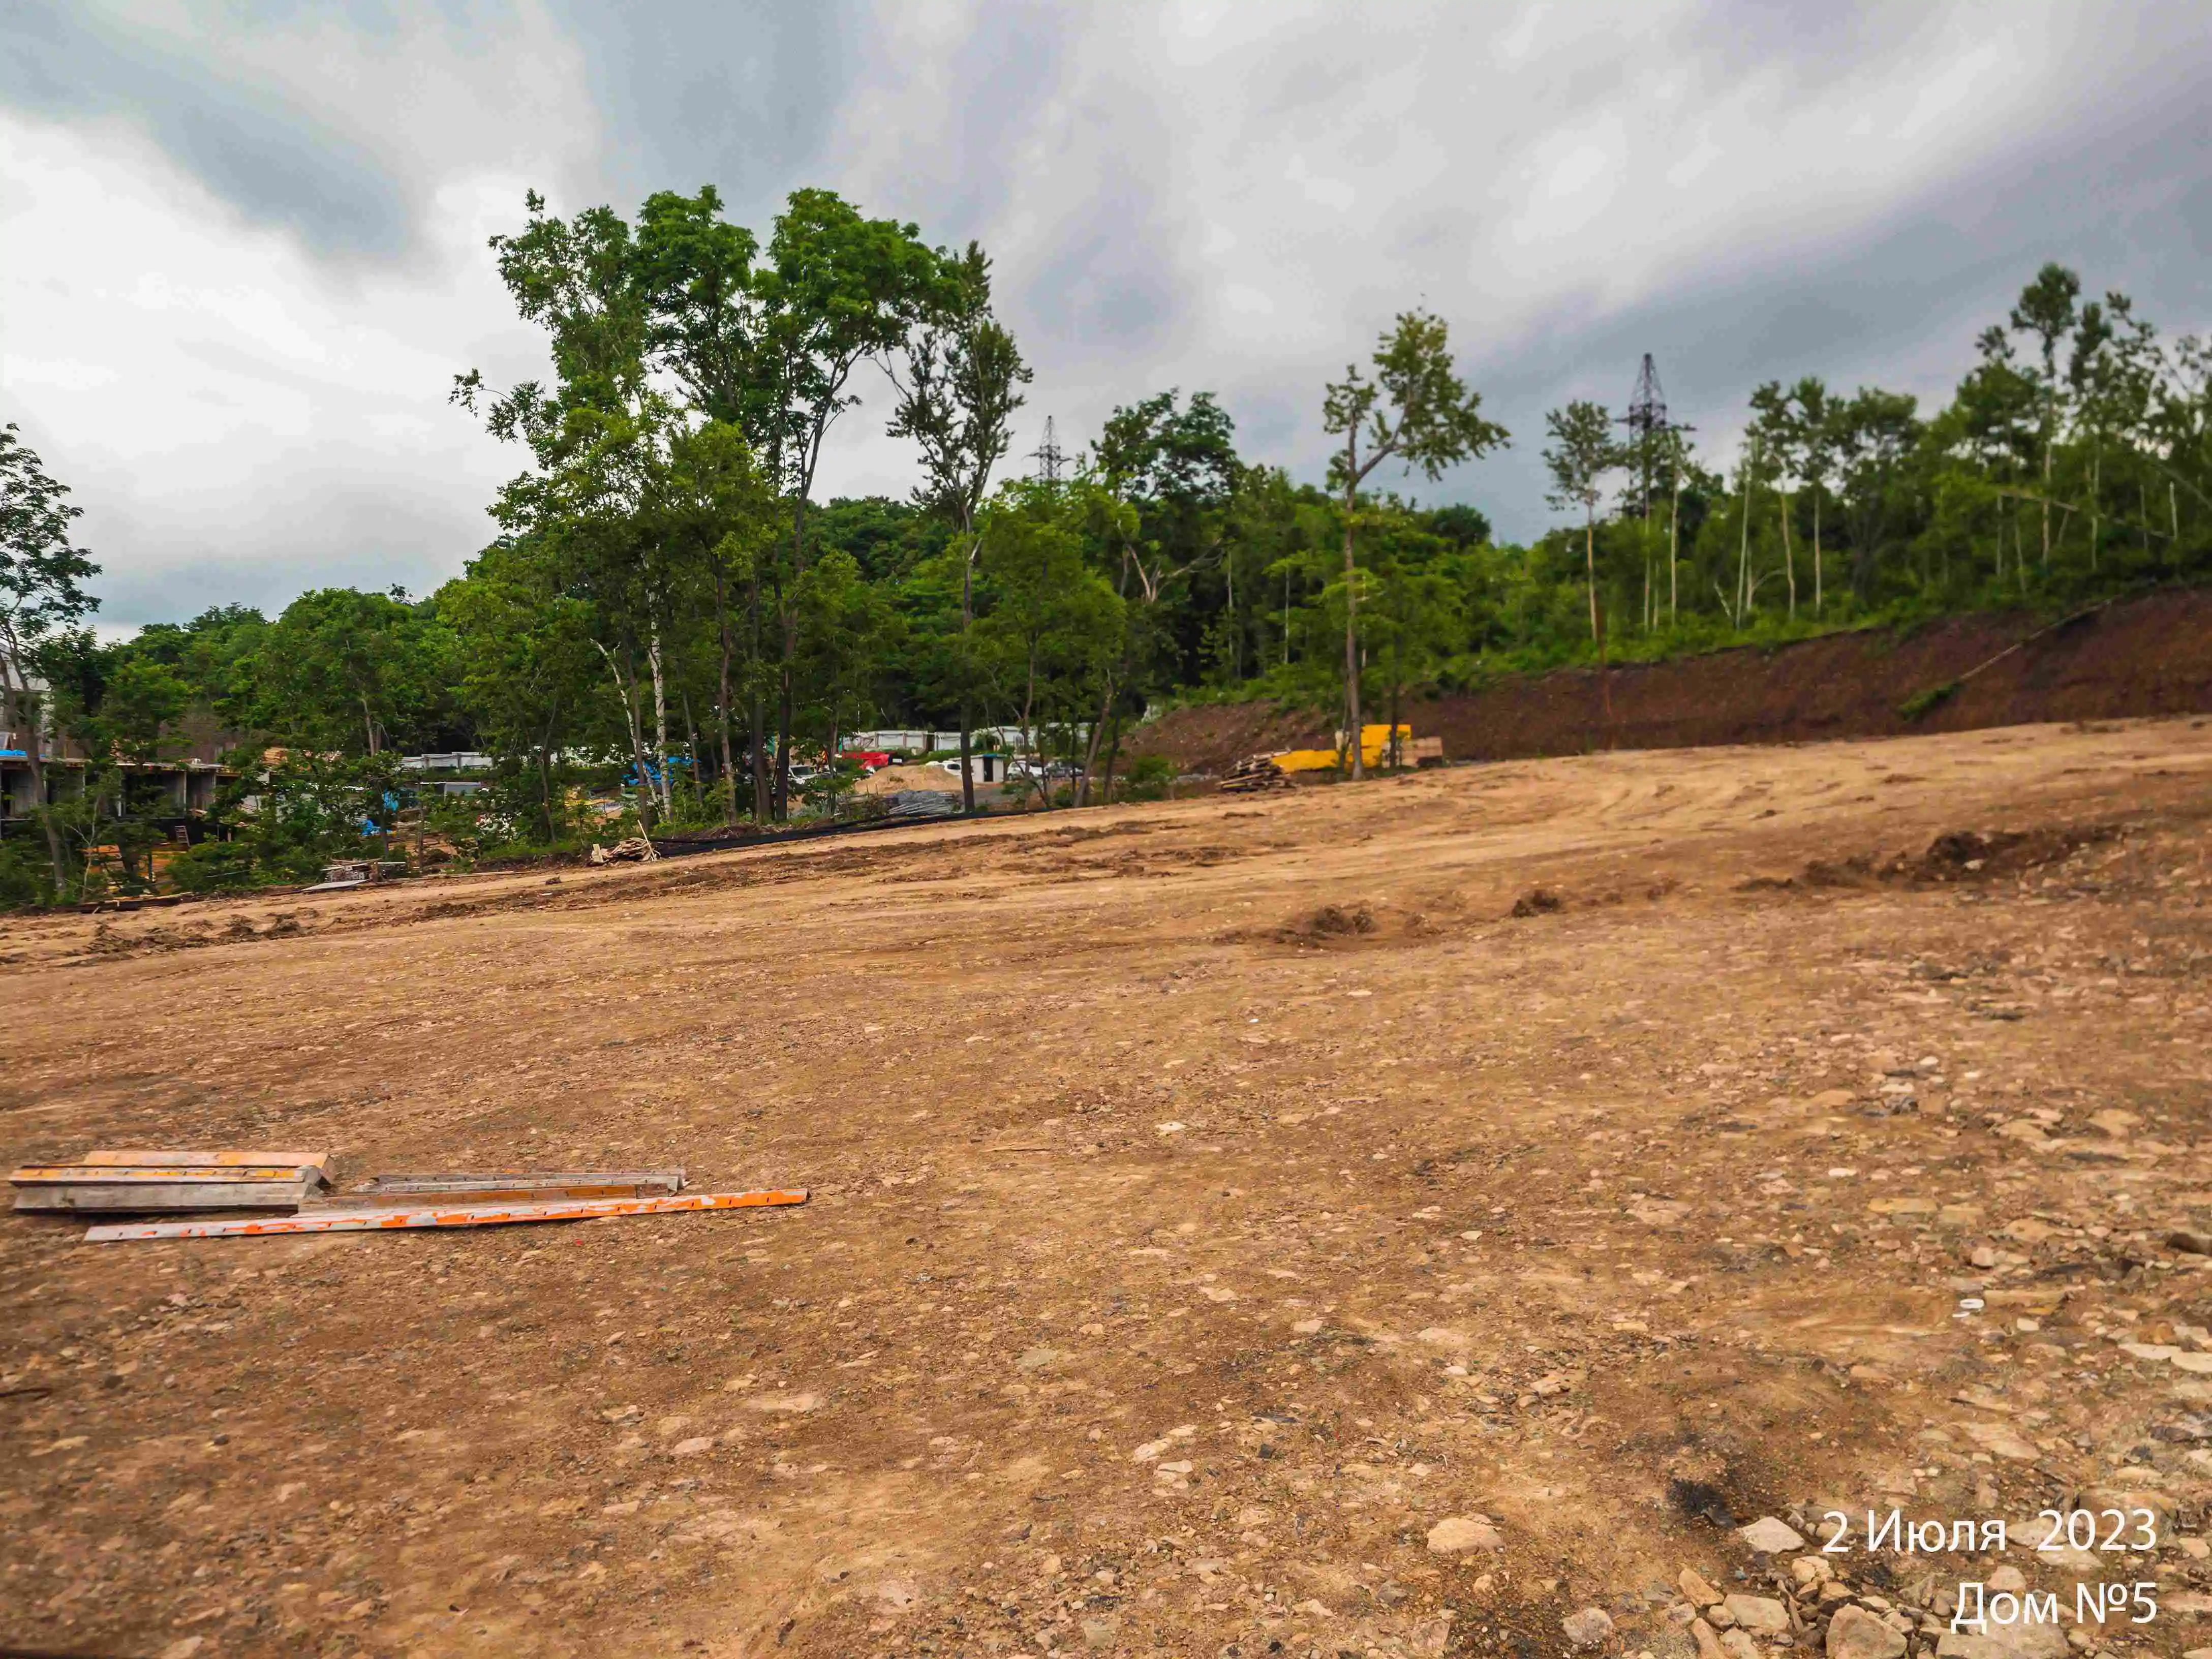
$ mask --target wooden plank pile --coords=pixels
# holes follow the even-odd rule
[[[264,1151],[184,1152],[103,1148],[73,1164],[27,1166],[12,1172],[15,1210],[187,1216],[183,1219],[120,1222],[93,1226],[85,1236],[88,1243],[471,1226],[642,1214],[717,1211],[805,1203],[805,1189],[689,1193],[684,1170],[471,1171],[373,1176],[347,1194],[329,1193],[328,1154]],[[240,1211],[288,1213],[193,1214]]]
[[[1255,755],[1237,763],[1225,775],[1219,787],[1221,793],[1251,793],[1270,790],[1295,788],[1295,783],[1270,755]]]
[[[328,1153],[282,1151],[190,1152],[149,1149],[96,1149],[77,1164],[18,1167],[10,1176],[17,1211],[141,1212],[246,1209],[297,1210],[312,1191],[326,1187]]]

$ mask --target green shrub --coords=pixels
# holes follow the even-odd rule
[[[252,848],[245,842],[210,840],[198,843],[168,864],[165,874],[178,890],[191,893],[230,892],[246,890],[259,884]]]

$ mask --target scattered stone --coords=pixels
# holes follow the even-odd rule
[[[686,1438],[677,1443],[670,1449],[672,1456],[686,1457],[694,1455],[710,1450],[714,1443],[713,1437],[702,1436]]]
[[[2008,1592],[2017,1595],[2027,1589],[2026,1577],[2018,1567],[2005,1564],[1990,1571],[1986,1582],[1990,1590]]]
[[[1720,1593],[1692,1570],[1686,1567],[1679,1575],[1677,1584],[1685,1600],[1699,1609],[1719,1604],[1723,1599]]]
[[[1784,1604],[1778,1599],[1738,1593],[1728,1595],[1723,1604],[1739,1627],[1764,1635],[1786,1632],[1790,1627],[1789,1614]]]
[[[1723,1647],[1713,1628],[1703,1618],[1692,1620],[1689,1629],[1696,1646],[1698,1659],[1729,1659],[1728,1650]]]
[[[1825,1650],[1828,1659],[1901,1659],[1906,1650],[1905,1638],[1879,1619],[1856,1607],[1845,1606],[1838,1609],[1828,1627]]]
[[[1496,1550],[1504,1548],[1504,1540],[1495,1527],[1485,1516],[1476,1516],[1442,1519],[1429,1529],[1426,1540],[1429,1552],[1442,1554],[1454,1554],[1473,1550]]]
[[[2014,1461],[2032,1462],[2039,1455],[2035,1446],[2008,1425],[1974,1423],[1963,1425],[1966,1433],[1978,1445],[1996,1455]]]
[[[1760,1553],[1776,1554],[1803,1549],[1806,1540],[1785,1522],[1776,1517],[1767,1516],[1738,1529],[1738,1534],[1749,1547]]]
[[[1119,1627],[1114,1621],[1103,1618],[1083,1620],[1080,1628],[1082,1638],[1085,1646],[1094,1650],[1109,1649],[1115,1643]]]
[[[2183,1230],[2172,1231],[2166,1236],[2165,1242],[2167,1248],[2185,1253],[2203,1255],[2212,1255],[2212,1234]]]
[[[1577,1650],[1601,1647],[1612,1634],[1614,1628],[1613,1619],[1602,1609],[1595,1607],[1586,1607],[1565,1617],[1561,1622],[1561,1626],[1571,1644]]]

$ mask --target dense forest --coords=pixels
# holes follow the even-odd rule
[[[544,332],[549,377],[507,388],[461,375],[452,396],[515,448],[518,471],[491,506],[496,535],[436,593],[309,591],[274,617],[233,605],[103,644],[89,631],[97,565],[76,545],[68,495],[8,428],[0,441],[0,655],[15,743],[37,722],[94,763],[94,788],[0,846],[0,903],[78,896],[96,862],[129,885],[152,878],[148,830],[118,762],[155,760],[221,731],[241,772],[203,842],[167,866],[178,885],[215,887],[296,878],[375,825],[389,839],[404,752],[480,749],[498,760],[490,800],[448,810],[447,831],[476,856],[577,843],[587,794],[622,789],[639,829],[777,823],[836,808],[838,768],[792,776],[866,726],[1017,727],[1068,766],[1041,807],[1110,795],[1129,726],[1172,700],[1268,696],[1368,719],[1501,673],[1586,659],[1621,660],[2000,605],[2058,605],[2150,582],[2201,578],[2212,564],[2212,342],[2162,336],[2118,293],[2088,298],[2074,272],[2047,265],[1976,342],[1976,359],[1946,405],[1808,377],[1754,388],[1735,453],[1701,454],[1686,429],[1571,403],[1534,434],[1506,434],[1457,373],[1443,321],[1409,311],[1339,383],[1314,389],[1336,457],[1319,486],[1239,451],[1231,414],[1204,391],[1135,396],[1065,460],[1008,454],[1030,371],[992,307],[990,264],[980,248],[933,249],[913,225],[867,218],[829,191],[798,191],[763,240],[727,219],[710,189],[557,218],[538,199],[491,251],[520,315]],[[1510,443],[1540,446],[1562,521],[1531,546],[1500,544],[1473,506],[1421,507],[1414,493],[1460,462]],[[863,374],[890,378],[893,435],[912,441],[918,481],[909,499],[815,500],[816,468]]]

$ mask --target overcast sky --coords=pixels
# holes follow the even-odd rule
[[[538,349],[495,280],[484,238],[520,223],[528,187],[562,210],[710,182],[763,233],[791,188],[822,185],[948,246],[978,238],[996,258],[1001,310],[1036,368],[1022,451],[1054,415],[1064,445],[1086,441],[1111,406],[1171,386],[1220,394],[1248,456],[1321,477],[1320,388],[1409,304],[1435,309],[1513,447],[1418,493],[1480,503],[1509,537],[1542,530],[1541,413],[1574,396],[1625,404],[1644,351],[1654,352],[1674,412],[1724,451],[1757,381],[1808,373],[1941,396],[2021,285],[2048,258],[2129,293],[2169,332],[2212,325],[2212,34],[2203,2],[1856,5],[1839,0],[1254,1],[1206,4],[830,3],[830,0],[0,0],[0,409],[76,494],[111,626],[181,617],[233,599],[277,610],[304,586],[435,586],[489,538],[486,501],[518,461],[444,401],[453,373],[479,366],[497,383],[536,372]],[[822,493],[905,492],[913,470],[877,398],[844,420]]]

